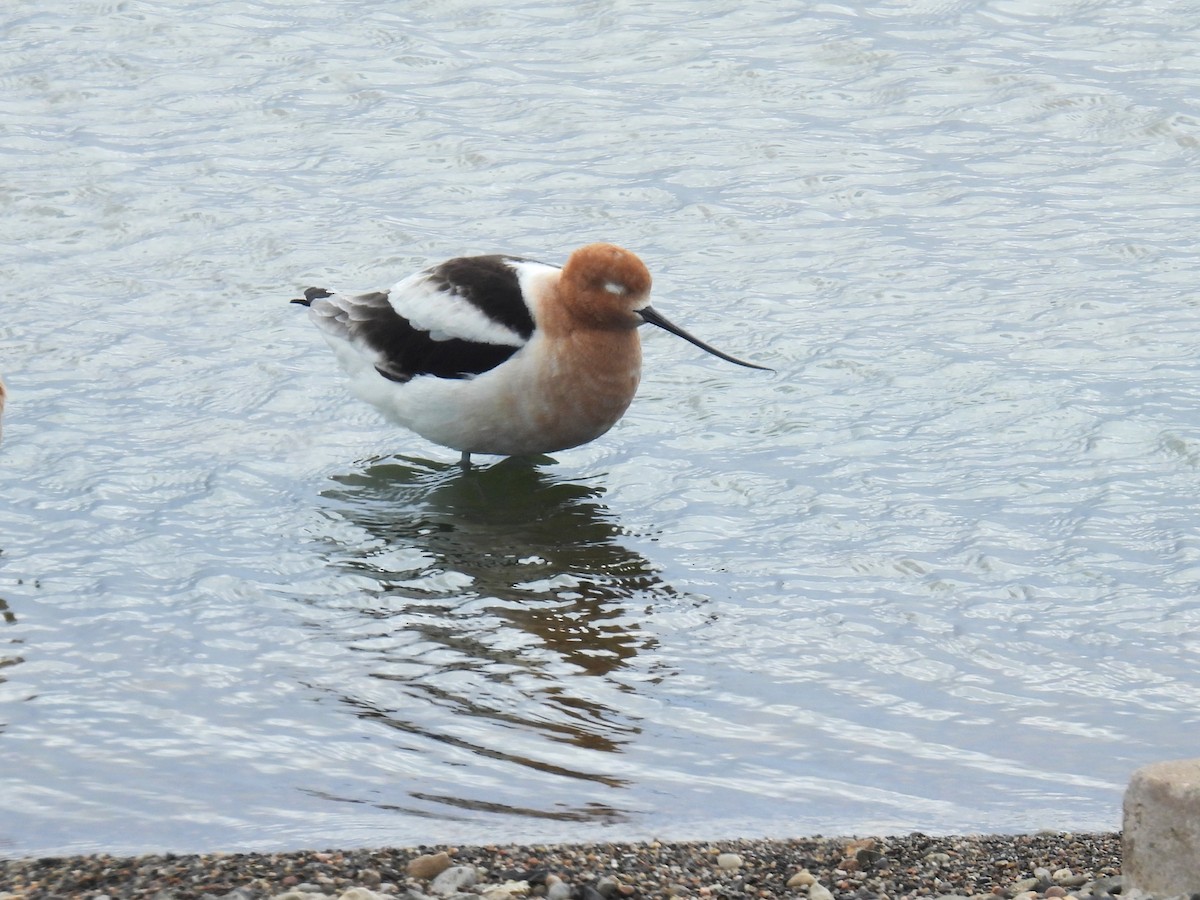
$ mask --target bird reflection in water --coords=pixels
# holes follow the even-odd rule
[[[411,703],[383,704],[378,696],[340,696],[360,716],[382,721],[415,737],[448,744],[499,764],[620,788],[624,781],[595,769],[608,768],[591,752],[616,753],[639,733],[638,719],[627,710],[638,685],[662,679],[661,664],[636,658],[657,645],[654,636],[639,624],[637,609],[675,597],[644,557],[622,545],[623,531],[599,499],[603,489],[546,474],[533,459],[510,458],[481,470],[406,458],[367,461],[359,471],[335,477],[338,486],[323,493],[335,515],[362,530],[352,540],[340,530],[330,561],[370,582],[354,603],[360,616],[350,630],[353,646],[379,655],[372,677],[395,682],[404,696],[424,699],[415,713]],[[608,821],[622,818],[622,812],[606,804],[588,803],[563,810],[509,809],[516,814]],[[417,798],[479,810],[493,810],[494,800],[413,794]],[[553,751],[537,759],[541,739],[590,751],[579,756]],[[533,746],[513,735],[539,735]]]

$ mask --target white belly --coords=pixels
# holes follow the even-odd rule
[[[572,353],[569,345],[552,356],[537,337],[497,368],[471,379],[447,379],[424,375],[402,384],[381,377],[372,366],[360,366],[352,372],[354,393],[377,408],[389,419],[440,445],[472,453],[507,455],[527,455],[553,452],[583,444],[607,432],[626,410],[635,393],[640,374],[640,348],[633,334],[633,354],[625,341],[619,351],[586,357]]]

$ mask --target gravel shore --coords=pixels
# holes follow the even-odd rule
[[[852,900],[964,897],[980,900],[1031,900],[1075,897],[1081,900],[1109,900],[1120,892],[1120,835],[1114,833],[931,837],[920,833],[877,838],[824,838],[671,843],[659,841],[578,845],[451,847],[115,857],[105,855],[0,860],[0,900],[152,898],[156,900],[383,900],[441,900],[607,900],[668,898]]]

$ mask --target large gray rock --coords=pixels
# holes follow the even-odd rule
[[[1126,890],[1138,890],[1164,897],[1200,892],[1200,758],[1151,764],[1134,772],[1124,797],[1122,872]]]

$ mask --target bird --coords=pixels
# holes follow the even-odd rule
[[[348,296],[313,286],[291,302],[304,305],[350,379],[351,391],[393,422],[435,443],[461,452],[460,463],[468,468],[472,454],[511,456],[544,455],[585,444],[605,434],[625,413],[639,385],[642,357],[637,328],[649,322],[726,361],[751,369],[774,370],[725,354],[677,326],[650,305],[651,274],[635,253],[610,243],[590,243],[575,250],[561,267],[520,256],[498,254],[456,257],[424,269],[399,281],[391,290]]]

